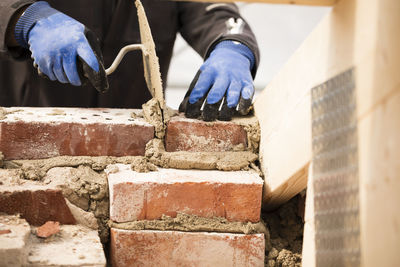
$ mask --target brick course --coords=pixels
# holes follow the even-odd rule
[[[221,121],[211,122],[206,122],[199,120],[190,119],[179,116],[175,117],[171,118],[167,126],[165,142],[166,151],[171,152],[181,151],[200,152],[216,152],[231,151],[240,144],[244,150],[247,146],[247,134],[243,127],[233,122],[225,122]]]
[[[20,214],[29,224],[37,226],[41,225],[48,221],[58,221],[62,224],[74,224],[75,220],[67,205],[61,190],[51,189],[45,186],[25,186],[24,185],[20,186],[4,186],[0,187],[0,212],[8,214]]]
[[[110,109],[94,109],[72,108],[55,109],[47,108],[27,108],[19,109],[11,108],[6,110],[11,113],[4,119],[0,120],[0,148],[6,159],[32,159],[45,158],[63,155],[78,156],[82,155],[91,156],[113,156],[144,155],[146,143],[154,137],[154,127],[140,118],[132,119],[130,114],[136,110]]]
[[[263,181],[256,173],[243,171],[231,172],[191,170],[161,169],[155,172],[139,173],[131,170],[130,166],[120,164],[112,166],[113,172],[107,171],[110,191],[110,219],[116,222],[123,222],[148,219],[159,219],[164,214],[174,217],[179,212],[205,217],[223,217],[231,221],[258,222],[260,218],[261,202]],[[115,166],[120,170],[115,172]]]
[[[238,266],[249,267],[264,266],[265,241],[263,234],[246,235],[242,234],[218,233],[208,233],[204,232],[198,233],[171,231],[140,231],[113,229],[112,227],[111,232],[111,259],[113,267],[136,266],[189,266],[193,267],[212,266],[225,267]]]

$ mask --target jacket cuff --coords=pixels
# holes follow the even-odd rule
[[[220,41],[214,48],[213,51],[217,49],[224,48],[236,51],[237,52],[246,57],[250,62],[250,70],[254,67],[255,61],[255,57],[253,52],[245,45],[239,42],[230,40]]]
[[[29,33],[30,31],[40,19],[48,17],[58,12],[58,11],[50,7],[48,3],[44,1],[36,2],[29,6],[21,16],[17,22],[14,31],[14,35],[16,40],[21,47],[28,48],[29,46],[28,42],[29,38]]]
[[[248,36],[243,36],[239,34],[230,35],[220,34],[209,46],[206,51],[207,51],[203,59],[207,59],[211,53],[215,48],[217,45],[225,41],[229,41],[238,42],[247,47],[252,53],[254,57],[254,62],[251,68],[251,72],[253,79],[255,78],[257,71],[259,63],[259,56],[260,58],[258,47],[256,43],[251,40],[253,39],[246,37]]]

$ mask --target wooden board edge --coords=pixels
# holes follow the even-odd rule
[[[286,202],[306,188],[307,184],[307,180],[309,167],[309,162],[299,170],[293,175],[284,183],[272,191],[268,187],[266,183],[264,185],[263,206],[263,210],[268,211],[274,210],[282,204]]]

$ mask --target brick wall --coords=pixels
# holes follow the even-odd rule
[[[211,219],[217,217],[225,219],[229,222],[246,223],[258,223],[260,219],[263,180],[256,172],[248,168],[240,171],[194,170],[165,169],[160,167],[150,172],[138,172],[129,164],[115,164],[107,167],[104,173],[107,177],[109,186],[110,218],[114,224],[111,230],[110,257],[114,266],[264,266],[264,234],[244,234],[225,232],[214,233],[212,227],[205,231],[178,231],[172,230],[158,231],[146,229],[123,229],[118,227],[119,223],[125,223],[158,220],[165,216],[175,217],[180,213]],[[0,120],[0,148],[9,167],[11,160],[28,160],[61,156],[145,156],[146,143],[154,138],[154,127],[143,119],[140,110],[117,109],[35,108],[10,108],[5,110],[6,116]],[[233,122],[205,122],[184,118],[179,116],[171,119],[167,126],[164,143],[167,152],[213,152],[246,150],[248,137],[245,127]],[[58,221],[62,224],[75,224],[77,220],[71,213],[65,200],[65,190],[41,180],[37,185],[29,187],[25,184],[11,183],[0,188],[0,212],[18,213],[32,225],[40,225],[50,220]],[[88,193],[90,189],[90,178],[88,184]],[[98,173],[103,173],[102,169],[98,169]]]

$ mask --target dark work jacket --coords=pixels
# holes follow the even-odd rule
[[[150,98],[144,78],[141,52],[137,51],[127,54],[115,72],[108,77],[110,86],[109,92],[99,93],[89,85],[77,87],[48,80],[38,76],[37,71],[33,66],[33,62],[30,58],[30,52],[21,48],[10,51],[5,44],[5,38],[7,27],[11,17],[20,8],[35,1],[33,0],[1,0],[0,7],[0,106],[44,106],[138,108]],[[252,70],[254,77],[259,60],[259,54],[255,38],[246,22],[243,32],[239,34],[231,34],[226,22],[230,18],[240,18],[237,7],[232,4],[221,4],[186,2],[159,0],[142,0],[152,32],[156,47],[156,52],[160,62],[160,68],[164,88],[167,81],[167,75],[176,35],[179,31],[183,37],[202,57],[206,58],[216,44],[220,41],[229,39],[239,41],[248,46],[256,56],[256,63]],[[97,34],[100,41],[106,68],[110,66],[122,46],[130,44],[140,43],[139,29],[135,5],[133,0],[48,0],[51,6],[81,22]]]

